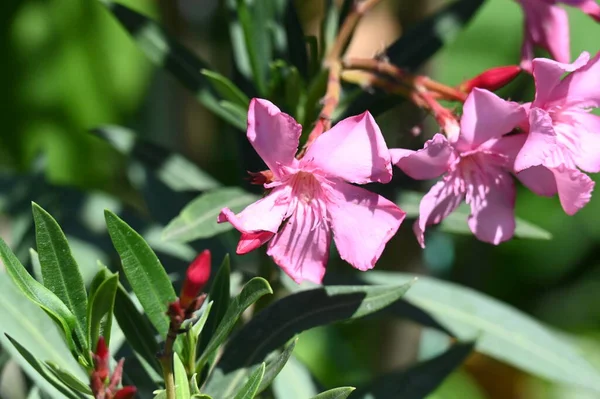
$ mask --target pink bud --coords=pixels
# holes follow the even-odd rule
[[[258,248],[265,243],[271,239],[274,235],[274,233],[266,231],[255,233],[242,233],[236,251],[237,255],[242,255],[250,252]]]
[[[109,365],[110,355],[104,337],[99,337],[97,344],[96,351],[93,356],[95,365],[95,372],[94,370],[95,377],[99,378],[101,381],[105,381],[109,375]]]
[[[115,393],[113,399],[130,399],[134,398],[137,392],[137,390],[135,386],[125,386]]]
[[[200,293],[210,278],[211,264],[211,254],[209,250],[205,250],[198,255],[188,268],[181,292],[180,297],[180,304],[183,309],[187,308]]]
[[[475,87],[494,91],[504,86],[512,81],[522,70],[519,66],[504,66],[489,69],[486,71],[471,79],[464,82],[459,86],[460,90],[466,93],[470,93]]]

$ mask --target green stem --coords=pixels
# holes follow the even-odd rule
[[[167,399],[176,399],[176,394],[174,378],[173,363],[173,348],[179,326],[174,325],[171,321],[165,344],[164,350],[160,358],[160,362],[163,370],[163,378],[164,376],[166,395]]]

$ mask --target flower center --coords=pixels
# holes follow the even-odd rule
[[[307,172],[303,171],[300,171],[292,177],[292,194],[301,201],[307,204],[311,203],[315,197],[317,197],[321,194],[321,190],[320,183],[312,173]]]

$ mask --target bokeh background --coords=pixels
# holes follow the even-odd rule
[[[0,165],[4,178],[1,197],[20,195],[27,201],[48,202],[61,214],[69,214],[79,202],[70,200],[80,192],[100,194],[87,209],[92,218],[102,218],[102,207],[129,207],[144,217],[139,197],[131,186],[126,158],[89,131],[95,127],[110,124],[127,126],[139,135],[174,150],[180,151],[225,185],[243,184],[244,171],[249,168],[246,146],[239,144],[239,134],[211,115],[191,95],[163,71],[155,68],[101,4],[90,0],[13,0],[3,3],[0,74],[5,101],[0,108]],[[422,273],[461,283],[502,300],[567,333],[580,344],[591,361],[600,364],[600,198],[596,197],[575,217],[564,215],[556,198],[541,198],[521,189],[517,202],[517,215],[552,232],[552,241],[514,240],[496,247],[478,242],[473,237],[432,232],[426,251],[418,249],[408,221],[386,251],[380,267]],[[358,384],[385,370],[409,365],[436,352],[440,338],[433,332],[402,320],[381,322],[370,322],[316,329],[302,335],[295,352],[324,387]],[[491,67],[518,63],[522,36],[522,12],[514,0],[487,0],[469,26],[426,65],[422,71],[452,86]],[[232,69],[225,17],[216,0],[122,0],[124,4],[161,21],[167,30],[225,75]],[[453,374],[431,398],[591,398],[590,394],[549,384],[483,356],[474,354],[463,368]],[[444,1],[385,0],[362,21],[348,52],[372,57],[426,15],[443,5]],[[390,145],[417,145],[433,133],[429,121],[405,103],[382,116],[380,121]],[[584,50],[595,54],[600,48],[600,26],[578,10],[569,9],[572,57]],[[318,33],[324,0],[296,1],[306,32]],[[0,397],[20,398],[19,387],[26,382],[15,366],[9,364],[0,374]],[[515,100],[531,100],[533,89],[531,77],[521,76],[501,93]],[[92,269],[97,257],[110,263],[110,255],[92,248],[81,237],[74,238],[80,259]],[[25,228],[11,207],[4,215],[2,236],[15,241]],[[232,250],[237,235],[227,233],[217,240],[196,243],[194,248],[209,247],[218,255]],[[233,257],[233,267],[249,271],[260,256]],[[36,182],[37,190],[20,189],[13,176]],[[412,126],[423,126],[423,135],[415,139],[411,134]],[[175,260],[171,272],[180,272],[183,263]],[[155,199],[158,204],[172,200],[166,195]],[[68,225],[64,231],[77,235]]]

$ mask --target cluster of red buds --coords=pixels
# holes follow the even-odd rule
[[[209,250],[205,250],[198,255],[188,268],[184,282],[178,300],[169,304],[167,314],[171,320],[171,325],[180,326],[184,320],[191,318],[194,312],[198,310],[202,305],[206,297],[206,294],[200,294],[210,278],[211,264],[211,254]]]
[[[96,352],[92,354],[94,362],[94,369],[90,375],[90,387],[95,399],[131,399],[135,397],[137,390],[135,386],[126,386],[119,389],[118,387],[121,383],[123,371],[124,359],[120,359],[111,376],[109,366],[110,358],[110,354],[107,346],[104,337],[99,337],[97,345]]]

